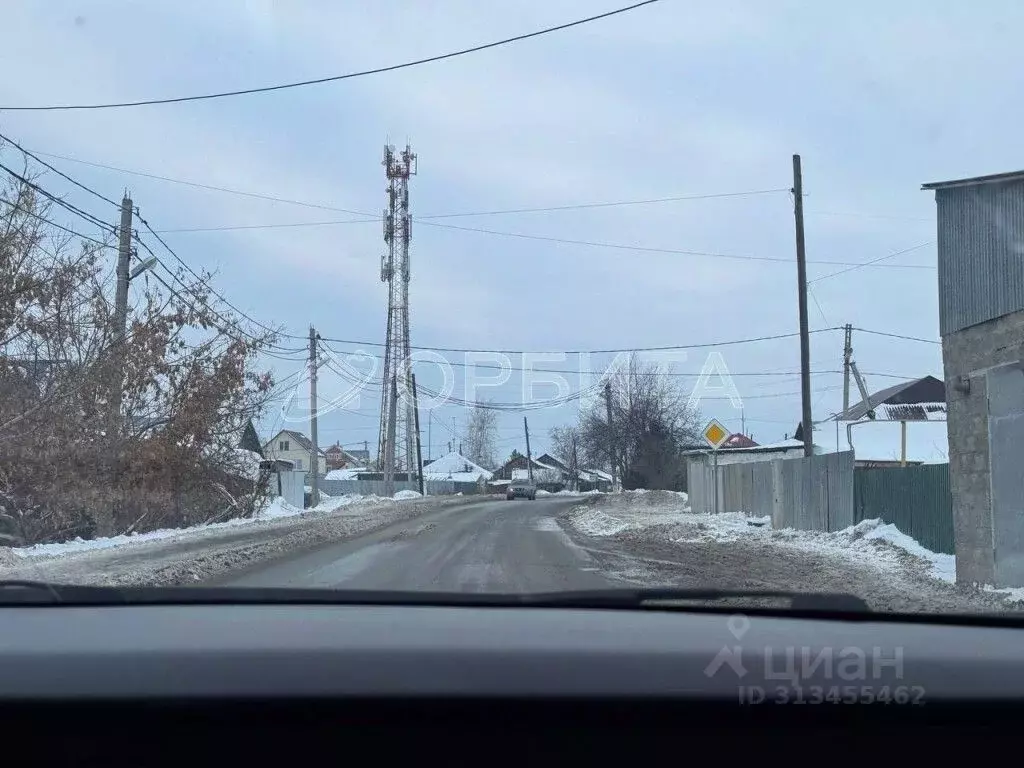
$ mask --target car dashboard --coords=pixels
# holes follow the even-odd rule
[[[223,754],[260,763],[297,751],[339,758],[365,746],[379,759],[466,760],[580,758],[587,753],[596,761],[670,748],[681,755],[683,733],[706,741],[718,733],[723,757],[755,755],[767,745],[734,737],[761,729],[776,741],[799,734],[801,742],[839,730],[874,728],[911,739],[912,728],[993,728],[1007,738],[1024,702],[1024,630],[1010,624],[985,626],[868,616],[825,619],[752,612],[441,606],[179,604],[107,606],[21,606],[0,608],[0,711],[7,731],[38,760],[127,764],[209,762]],[[941,744],[914,741],[919,754]],[[871,745],[861,736],[849,749]]]

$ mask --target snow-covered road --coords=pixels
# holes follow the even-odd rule
[[[276,499],[256,518],[240,519],[182,530],[161,530],[139,535],[52,544],[16,549],[0,548],[0,579],[29,579],[71,584],[138,585],[192,585],[228,572],[330,542],[344,541],[435,510],[467,503],[465,497],[442,497],[389,499],[350,497],[328,498],[315,509],[299,510]]]

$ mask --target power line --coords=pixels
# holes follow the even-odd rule
[[[867,334],[893,338],[905,340],[940,345],[941,341],[919,337],[879,331],[870,330],[854,326],[854,330]]]
[[[0,163],[0,168],[18,181],[36,191],[52,202],[73,213],[93,225],[110,234],[116,234],[114,226],[83,210],[65,201],[2,163]]]
[[[685,195],[669,197],[572,204],[538,207],[431,214],[414,216],[413,219],[418,222],[435,219],[486,216],[605,208],[644,205],[670,202],[765,195],[773,193],[788,192],[785,188],[704,194]],[[286,228],[333,226],[366,223],[376,223],[379,217],[373,214],[366,213],[364,218],[354,219],[275,223],[243,225],[229,225],[198,227],[186,227],[158,230],[162,233],[186,233]]]
[[[0,107],[0,110],[23,111],[91,110],[157,105],[215,99],[275,91],[339,81],[388,72],[453,58],[521,41],[625,13],[658,1],[654,0],[644,0],[632,5],[567,23],[508,38],[447,53],[387,66],[338,75],[268,86],[188,96],[111,103]]]
[[[305,201],[294,200],[276,196],[214,185],[123,168],[107,164],[84,160],[54,153],[42,152],[36,150],[37,154],[110,171],[212,191],[309,208],[345,213],[361,216],[372,217],[367,220],[377,220],[378,215]]]
[[[930,222],[933,220],[926,218],[879,214],[851,212],[813,211],[807,211],[808,214],[822,216],[845,217],[895,220],[926,222]]]
[[[279,331],[263,324],[239,309],[211,286],[208,281],[195,272],[166,242],[150,225],[142,216],[138,214],[138,219],[144,226],[172,256],[178,262],[214,295],[234,311],[255,325],[272,334],[277,335]]]
[[[354,219],[288,223],[277,223],[250,225],[228,225],[208,227],[187,227],[159,230],[160,234],[194,232],[302,227],[328,226],[375,222],[379,221],[379,214],[359,211],[308,201],[298,200],[160,175],[72,157],[55,153],[36,151],[39,155],[130,175],[213,191],[314,209],[346,213],[364,218]],[[786,188],[777,188],[717,193],[693,194],[656,198],[603,202],[593,202],[550,206],[419,215],[413,218],[418,221],[446,218],[483,216],[641,205],[680,201],[765,195],[790,191]]]
[[[73,178],[46,162],[36,155],[5,135],[0,132],[0,140],[6,141],[17,149],[25,156],[30,157],[34,160],[73,184],[95,196],[118,208],[119,204]]]
[[[862,267],[878,265],[879,262],[917,250],[934,244],[935,241],[928,241],[911,247],[904,249],[858,264],[813,279],[808,281],[809,284],[844,274]],[[921,268],[935,268],[928,265],[912,265]],[[896,265],[886,265],[889,266],[898,266]]]
[[[441,223],[432,219],[553,211],[633,205],[685,200],[758,195],[790,191],[784,188],[607,202],[585,203],[542,207],[470,212],[442,213],[414,217],[415,221],[427,226],[521,239],[620,250],[780,263],[793,263],[791,258],[747,255],[640,246],[628,244],[578,240]],[[187,227],[152,231],[159,234],[328,226],[376,222],[380,219],[377,214],[306,201],[297,200],[143,172],[52,153],[38,152],[37,154],[113,171],[202,189],[302,207],[339,212],[364,218],[328,221],[201,227]],[[872,265],[884,259],[877,259],[870,262],[853,262],[829,260],[809,260],[808,263],[848,267],[854,269]],[[898,265],[882,265],[886,268],[907,269],[935,269],[930,265]],[[831,277],[840,271],[808,282]]]
[[[0,199],[0,202],[4,202],[15,210],[20,211],[62,231],[105,248],[113,247],[109,243],[105,243],[90,236],[78,232],[72,229],[57,223],[35,212],[4,199]]]
[[[532,240],[630,251],[699,256],[754,261],[772,262],[792,264],[792,258],[747,255],[653,247],[596,241],[588,241],[470,227],[420,220],[420,224],[427,226]],[[814,260],[807,263],[843,266],[864,266],[864,263],[826,260]],[[931,269],[929,265],[883,265],[890,268]]]
[[[713,342],[690,344],[609,349],[577,350],[529,350],[489,349],[431,346],[410,346],[411,349],[424,351],[465,353],[474,352],[497,354],[564,354],[568,355],[591,354],[611,354],[635,352],[650,352],[708,348],[738,345],[798,337],[798,332],[787,333]],[[385,347],[382,342],[362,341],[329,337],[321,337],[322,341],[363,346]],[[842,330],[841,325],[811,330],[811,334]]]

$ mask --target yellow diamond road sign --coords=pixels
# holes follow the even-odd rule
[[[729,432],[721,423],[716,420],[712,419],[703,430],[703,436],[707,443],[713,448],[717,449],[729,438]]]

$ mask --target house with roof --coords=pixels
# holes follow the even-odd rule
[[[348,450],[342,447],[340,443],[337,442],[324,450],[327,466],[327,471],[349,469],[355,467],[367,467],[369,462],[368,459],[369,450]]]
[[[311,440],[302,433],[292,430],[281,430],[270,440],[264,443],[262,447],[263,454],[266,459],[274,461],[287,461],[291,462],[295,470],[311,471],[313,467],[312,456],[313,448]],[[327,456],[321,448],[317,455],[317,473],[324,476],[327,471]]]
[[[424,467],[424,480],[449,480],[462,483],[479,483],[492,479],[492,473],[458,453],[454,451],[432,461]]]

